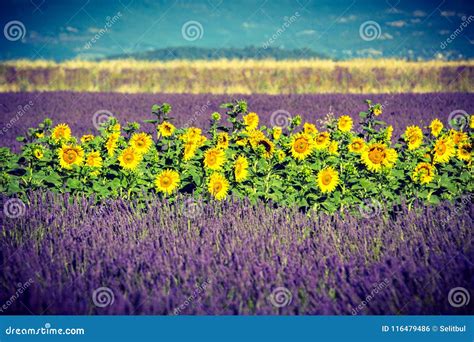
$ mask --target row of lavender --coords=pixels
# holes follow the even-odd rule
[[[260,204],[252,206],[245,202],[231,201],[204,204],[185,200],[172,204],[151,199],[144,204],[114,200],[97,207],[92,199],[74,199],[61,195],[29,193],[30,202],[24,207],[18,203],[15,215],[4,216],[0,239],[1,245],[0,300],[3,314],[260,314],[465,314],[471,312],[472,306],[461,305],[452,294],[453,288],[469,288],[474,283],[472,237],[473,207],[469,201],[435,207],[418,206],[409,211],[403,206],[389,213],[379,207],[371,212],[363,211],[360,217],[341,215],[328,216]],[[12,204],[8,198],[1,198],[3,206]]]
[[[167,102],[173,104],[172,117],[176,120],[172,123],[179,127],[194,126],[208,129],[210,113],[219,110],[220,104],[227,102],[232,98],[228,95],[153,94],[82,93],[66,92],[44,93],[0,93],[0,117],[2,124],[0,128],[0,146],[13,147],[17,152],[20,146],[15,140],[17,136],[24,135],[28,127],[36,127],[46,117],[51,117],[55,123],[66,122],[71,124],[74,134],[81,135],[89,132],[96,133],[97,122],[113,114],[121,121],[137,121],[141,123],[142,119],[148,117],[151,106],[156,103]],[[449,120],[450,113],[460,111],[469,113],[473,112],[474,94],[468,93],[435,93],[431,94],[409,94],[361,95],[339,94],[305,95],[241,95],[235,95],[234,98],[247,100],[250,108],[259,114],[263,124],[283,126],[286,113],[293,115],[300,114],[305,121],[315,122],[332,112],[338,116],[349,115],[358,123],[358,113],[367,109],[364,100],[370,98],[375,103],[381,103],[384,107],[384,121],[394,126],[394,135],[399,137],[408,125],[426,126],[435,118],[441,119],[446,126]],[[153,125],[143,125],[144,130],[153,131]]]

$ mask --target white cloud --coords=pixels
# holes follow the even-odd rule
[[[416,24],[421,22],[421,19],[419,18],[413,18],[415,19],[410,19],[410,21],[411,23]]]
[[[252,29],[257,27],[257,24],[255,23],[247,22],[243,22],[242,25],[243,28],[248,29]]]
[[[418,17],[425,17],[427,15],[426,12],[425,12],[421,10],[416,10],[413,12],[413,16]]]
[[[75,33],[79,32],[80,31],[76,28],[71,26],[67,26],[66,29],[68,32]]]
[[[368,48],[368,49],[357,50],[357,54],[361,56],[381,56],[383,55],[383,51],[381,50],[377,50],[372,48]]]
[[[304,31],[300,31],[296,33],[297,36],[312,35],[316,34],[316,31],[314,30],[302,30]]]
[[[397,20],[399,21],[388,22],[387,25],[394,27],[396,27],[400,28],[405,26],[408,24],[403,20]]]
[[[58,39],[54,37],[44,35],[36,31],[32,31],[29,33],[28,42],[34,43],[47,44],[58,44]]]
[[[336,21],[339,23],[346,23],[351,22],[356,20],[358,18],[354,15],[350,15],[346,17],[341,17]]]
[[[96,53],[78,53],[76,56],[76,58],[84,60],[88,60],[99,59],[106,57],[106,54]]]
[[[385,32],[378,38],[381,40],[392,40],[394,37],[390,34]]]
[[[437,32],[441,35],[447,35],[451,33],[451,31],[447,30],[441,30]]]
[[[457,14],[453,11],[441,11],[441,16],[447,17],[451,17],[456,15]]]
[[[59,42],[66,42],[64,43],[71,42],[75,42],[80,41],[80,42],[84,41],[86,37],[82,36],[78,36],[65,33],[60,33],[58,37]]]
[[[95,34],[99,32],[100,32],[101,29],[96,27],[89,27],[87,31],[90,33]]]

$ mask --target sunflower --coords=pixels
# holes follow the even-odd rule
[[[471,129],[474,129],[474,115],[471,115],[470,117],[469,126]]]
[[[465,142],[469,139],[467,134],[465,132],[457,131],[456,131],[452,129],[450,132],[451,137],[455,145],[458,145]]]
[[[430,164],[425,162],[420,162],[416,167],[412,174],[412,178],[415,182],[419,182],[421,184],[425,184],[429,183],[433,180],[435,172],[435,170],[434,166]]]
[[[362,161],[367,167],[370,171],[374,171],[376,172],[381,171],[382,167],[392,167],[395,163],[397,159],[397,153],[394,149],[388,148],[384,144],[378,143],[372,143],[365,148],[361,156]]]
[[[438,137],[444,127],[442,122],[438,119],[436,117],[430,124],[429,128],[431,129],[431,133],[434,137]]]
[[[248,140],[253,148],[257,148],[258,144],[261,140],[266,139],[264,133],[259,130],[253,130],[248,133],[249,137]]]
[[[142,159],[142,155],[136,151],[133,147],[129,147],[122,151],[122,152],[118,158],[120,165],[121,166],[125,169],[131,170],[135,170],[138,166]]]
[[[80,140],[82,143],[86,143],[92,141],[94,139],[94,135],[90,134],[86,134],[88,135],[83,135]]]
[[[102,159],[99,152],[95,151],[91,152],[86,156],[86,159],[85,164],[90,167],[101,168],[102,166]]]
[[[330,134],[327,132],[320,132],[322,133],[318,133],[313,141],[314,143],[314,148],[318,150],[322,150],[328,147],[330,143]]]
[[[245,138],[238,138],[236,141],[236,145],[241,146],[246,146],[249,141],[249,139]]]
[[[278,161],[281,162],[285,159],[286,155],[284,151],[282,150],[278,150],[276,156],[277,154]]]
[[[234,164],[234,172],[235,178],[237,182],[241,182],[247,179],[248,175],[248,168],[249,164],[247,159],[243,156],[239,156],[236,160]]]
[[[70,127],[66,124],[59,124],[53,129],[52,133],[52,137],[55,142],[58,142],[62,139],[68,140],[71,136],[71,131]]]
[[[35,150],[34,148],[33,155],[38,159],[42,159],[44,155],[43,150],[40,148],[36,148]]]
[[[348,132],[352,129],[353,125],[353,121],[352,118],[346,115],[339,117],[337,124],[339,130],[343,132]]]
[[[205,152],[204,157],[204,164],[206,168],[213,170],[217,170],[221,169],[226,160],[224,151],[218,148],[210,148]]]
[[[319,132],[318,131],[318,130],[314,124],[310,123],[305,123],[303,127],[304,131],[304,133],[309,135],[313,135]]]
[[[365,141],[361,138],[354,138],[348,146],[348,150],[351,152],[360,154],[361,153],[362,153],[365,147]]]
[[[193,127],[189,127],[184,134],[180,136],[180,139],[186,142],[187,141],[199,141],[201,137],[202,131],[200,128]]]
[[[218,134],[217,139],[217,147],[222,149],[224,150],[228,148],[229,146],[229,137],[228,133],[224,132],[222,132]]]
[[[261,148],[260,149],[264,158],[271,158],[275,150],[273,142],[266,138],[259,140],[257,144],[257,149]]]
[[[158,174],[155,180],[155,185],[158,191],[169,195],[170,194],[178,187],[180,182],[180,178],[179,173],[173,170],[167,169],[168,170],[164,170]]]
[[[296,159],[303,160],[311,154],[314,148],[314,144],[312,138],[308,135],[304,133],[300,133],[293,136],[291,142],[291,150],[292,156]]]
[[[385,133],[386,133],[386,139],[389,143],[391,141],[393,133],[393,127],[394,126],[391,125],[387,126]]]
[[[165,121],[158,127],[159,131],[163,137],[169,137],[173,134],[176,129],[174,125],[168,122]]]
[[[369,170],[373,171],[377,171],[381,170],[384,161],[386,157],[386,151],[387,149],[385,145],[378,143],[373,143],[366,148],[362,154],[361,159],[365,163]]]
[[[186,141],[184,145],[184,155],[183,157],[184,161],[187,161],[191,159],[195,156],[196,151],[198,148],[198,146],[196,142],[194,141]]]
[[[226,178],[222,175],[218,173],[213,173],[210,178],[209,181],[208,185],[208,189],[211,194],[215,199],[220,200],[224,199],[226,197],[228,189],[229,189],[229,184]]]
[[[63,145],[59,150],[59,156],[60,166],[66,169],[70,169],[74,165],[81,165],[84,156],[84,152],[81,146],[73,145]]]
[[[216,112],[214,112],[213,114],[212,112],[211,119],[214,121],[219,121],[221,120],[221,116],[220,113]]]
[[[334,191],[339,181],[339,179],[338,172],[333,169],[335,168],[329,167],[322,170],[318,173],[317,178],[318,185],[320,189],[323,193],[330,192]]]
[[[253,112],[250,112],[250,113],[244,116],[243,117],[244,123],[246,127],[247,130],[250,131],[257,129],[259,122],[259,118],[257,114]]]
[[[445,163],[449,161],[452,156],[454,156],[455,152],[455,148],[453,140],[448,136],[444,136],[446,137],[439,138],[435,143],[435,145],[433,150],[434,156],[433,160],[437,163]]]
[[[273,139],[275,140],[279,140],[280,136],[281,138],[282,132],[282,128],[277,126],[273,128]]]
[[[377,105],[373,107],[372,108],[372,113],[376,116],[378,116],[382,114],[382,110],[381,106]]]
[[[151,136],[149,134],[143,133],[134,133],[131,138],[130,141],[130,146],[134,148],[136,152],[142,154],[146,154],[149,150],[152,145],[153,141]]]
[[[458,147],[457,155],[459,159],[466,161],[470,161],[472,157],[472,145],[469,143],[461,143]]]
[[[413,150],[421,146],[423,139],[423,134],[421,128],[417,126],[410,126],[406,128],[405,132],[405,136],[404,138],[408,145],[408,150]]]
[[[398,154],[395,149],[391,148],[388,148],[386,151],[386,159],[384,163],[384,165],[385,167],[392,168],[396,162],[398,158]]]
[[[116,146],[117,148],[117,143],[120,136],[120,133],[112,133],[108,138],[105,145],[109,156],[113,156],[115,152]]]
[[[44,132],[40,132],[42,133],[36,133],[36,137],[40,139],[43,138],[44,138],[45,135]]]
[[[186,132],[178,137],[184,142],[184,160],[186,161],[191,159],[195,154],[198,148],[203,145],[207,138],[201,135],[202,132],[200,128],[191,127],[186,130]]]
[[[120,123],[117,123],[115,124],[109,129],[113,132],[119,133],[121,129],[121,127]]]
[[[339,155],[339,154],[338,150],[339,146],[337,141],[332,141],[329,145],[328,150],[330,154],[335,155]]]

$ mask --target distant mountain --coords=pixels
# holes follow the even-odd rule
[[[103,58],[105,60],[130,58],[138,60],[172,60],[183,59],[192,60],[205,59],[205,60],[226,58],[227,59],[273,59],[277,60],[292,59],[306,59],[310,58],[319,59],[326,59],[330,58],[329,56],[306,49],[284,49],[271,47],[265,48],[261,48],[251,46],[243,48],[212,48],[190,47],[177,47],[157,49],[149,51],[115,55]]]

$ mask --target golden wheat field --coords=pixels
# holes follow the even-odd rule
[[[392,59],[359,59],[348,61],[310,60],[277,61],[273,60],[224,60],[190,61],[183,60],[167,61],[147,61],[127,60],[87,61],[72,60],[63,62],[19,60],[0,63],[0,92],[21,91],[52,91],[71,90],[76,91],[137,93],[142,92],[152,93],[163,92],[169,93],[256,94],[302,94],[325,93],[393,93],[410,92],[414,93],[443,92],[474,92],[474,61],[422,61],[418,62]]]

